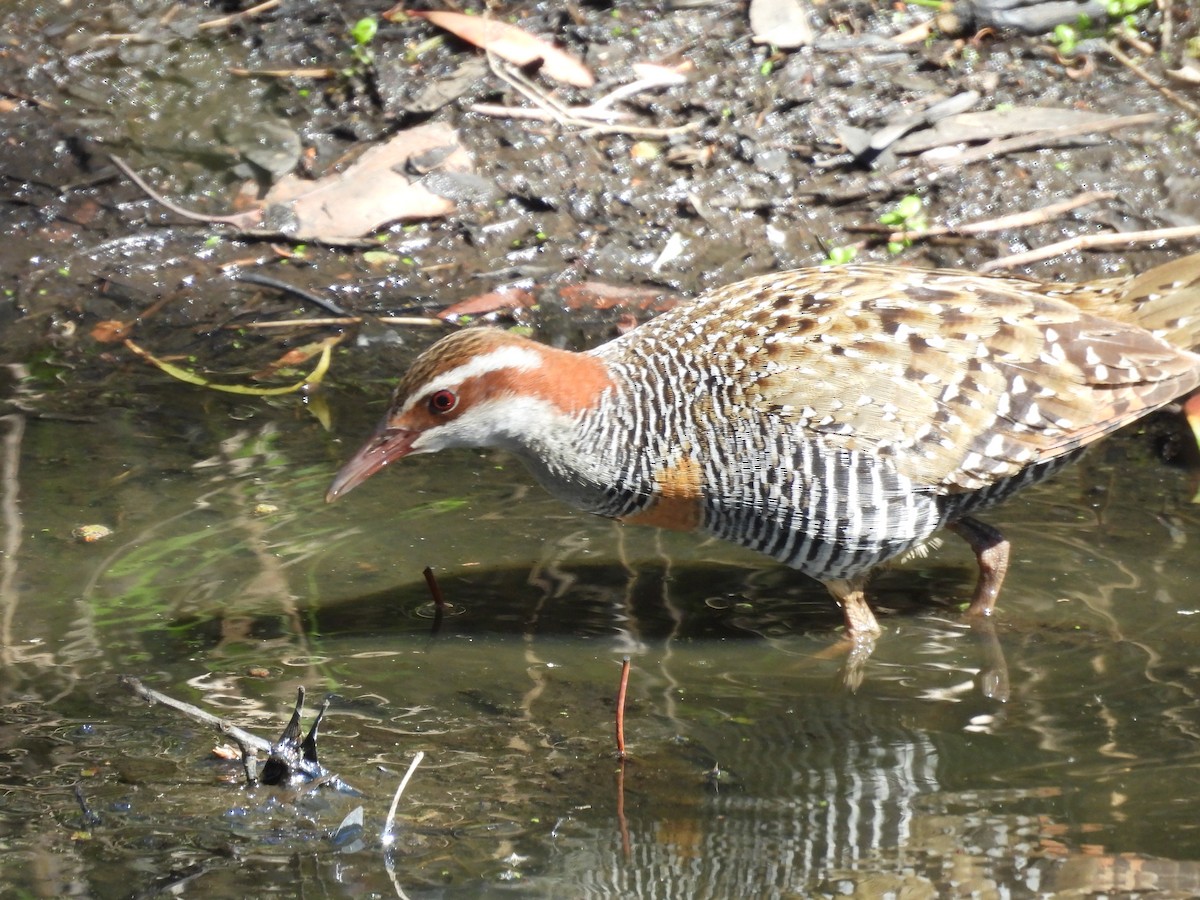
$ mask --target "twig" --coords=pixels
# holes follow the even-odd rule
[[[1166,55],[1169,51],[1172,38],[1173,20],[1172,0],[1160,0],[1159,5],[1162,18],[1159,32],[1160,44],[1161,49]]]
[[[627,757],[624,732],[624,720],[626,696],[630,670],[630,656],[624,656],[622,663],[622,667],[616,704],[616,741],[619,760],[623,760]]]
[[[933,33],[936,25],[935,19],[931,18],[889,38],[891,42],[902,46],[922,43],[929,39]]]
[[[15,91],[8,87],[0,88],[0,96],[6,96],[20,101],[29,103],[52,112],[58,113],[62,108],[50,101],[44,100],[25,94]]]
[[[418,751],[411,762],[396,791],[386,817],[384,827],[381,833],[381,842],[384,847],[390,847],[394,842],[393,826],[399,801],[417,767],[423,759],[424,751]]]
[[[1068,211],[1117,196],[1113,191],[1089,191],[1060,202],[1035,209],[981,221],[953,226],[933,226],[921,231],[889,231],[887,226],[871,225],[850,226],[849,230],[887,235],[887,240],[893,242],[909,242],[944,235],[975,235],[1004,230],[1027,227],[1051,221],[1059,215]]]
[[[537,110],[516,109],[479,103],[471,107],[472,111],[493,115],[509,115],[555,122],[565,127],[579,128],[589,132],[647,137],[666,137],[699,129],[702,123],[694,122],[679,126],[664,128],[620,124],[610,121],[602,121],[591,117],[599,115],[611,120],[615,113],[607,107],[625,94],[619,93],[632,85],[621,86],[605,97],[586,107],[567,107],[541,90],[517,71],[507,69],[492,52],[488,52],[487,57],[491,71],[537,107]],[[639,90],[667,84],[662,79],[640,79],[635,85],[643,85]]]
[[[159,703],[176,710],[200,723],[208,725],[229,736],[238,743],[269,754],[272,748],[271,742],[265,740],[191,704],[189,704],[147,687],[138,678],[131,676],[121,676],[120,682],[137,694],[153,703]]]
[[[886,178],[889,183],[900,185],[923,180],[931,182],[976,162],[988,160],[1025,149],[1046,147],[1057,141],[1086,134],[1101,133],[1160,121],[1165,117],[1158,113],[1145,113],[1117,117],[1101,122],[1090,122],[1054,129],[1040,130],[1034,133],[990,142],[974,150],[965,152],[951,159],[901,170]]]
[[[226,324],[227,329],[272,329],[296,327],[341,326],[362,324],[363,317],[324,317],[278,321]],[[440,319],[429,317],[376,317],[374,321],[390,325],[405,325],[425,327],[451,327],[453,323]]]
[[[349,313],[334,302],[277,279],[254,272],[249,272],[236,275],[236,280],[243,282],[272,288],[292,294],[336,316],[343,317],[350,317]]]
[[[17,587],[18,583],[20,552],[24,531],[24,527],[19,500],[19,468],[23,447],[23,437],[25,430],[25,416],[19,413],[10,413],[0,417],[0,424],[6,425],[6,433],[0,446],[0,524],[3,528],[3,539],[0,545],[0,660],[6,668],[16,661],[12,650],[19,644],[13,633],[13,624],[17,615],[20,593]],[[18,377],[22,374],[15,363],[10,365],[12,374]]]
[[[422,571],[428,586],[434,604],[439,613],[445,612],[445,601],[435,575],[433,571],[432,567],[428,566]]]
[[[1114,42],[1109,42],[1106,47],[1110,54],[1119,62],[1139,77],[1149,85],[1157,90],[1168,100],[1195,117],[1200,117],[1200,107],[1183,97],[1147,71],[1118,48]]]
[[[288,69],[249,69],[238,67],[230,67],[226,70],[232,75],[240,77],[289,78],[305,78],[319,80],[336,77],[339,73],[335,69],[323,67],[315,67]]]
[[[196,26],[200,30],[208,30],[220,28],[233,24],[245,18],[249,18],[279,6],[283,0],[266,0],[264,2],[237,13],[204,22]]]
[[[979,266],[979,271],[984,272],[1014,267],[1049,258],[1077,250],[1124,247],[1140,244],[1200,237],[1200,225],[1193,225],[1132,232],[1079,235],[1053,244],[989,261]]]
[[[400,798],[417,767],[423,759],[424,751],[417,751],[406,773],[402,779],[395,793],[385,821],[384,827],[381,833],[381,843],[385,850],[384,855],[385,869],[400,900],[409,900],[400,884],[395,869],[395,864],[391,853],[386,851],[394,844],[393,826],[396,812]]]
[[[189,220],[206,223],[231,224],[241,228],[247,227],[247,216],[243,214],[221,215],[210,215],[194,212],[179,206],[155,190],[122,159],[114,155],[110,155],[110,160],[131,180],[153,200],[172,212]]]
[[[1153,56],[1155,53],[1155,47],[1130,30],[1127,23],[1123,22],[1113,30],[1112,35],[1145,56]]]

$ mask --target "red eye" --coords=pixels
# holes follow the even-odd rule
[[[446,413],[454,409],[458,402],[457,396],[450,390],[442,389],[432,394],[429,400],[429,410],[434,413]]]

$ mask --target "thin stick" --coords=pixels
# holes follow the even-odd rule
[[[1162,15],[1162,19],[1160,27],[1160,45],[1164,53],[1170,54],[1170,46],[1172,39],[1173,17],[1172,0],[1160,0],[1159,6]]]
[[[569,108],[543,92],[516,70],[510,70],[502,65],[494,53],[488,52],[487,57],[492,72],[540,109],[540,113],[519,114],[526,117],[555,122],[565,127],[573,127],[596,133],[625,134],[632,136],[653,137],[664,137],[700,129],[702,123],[694,122],[679,126],[663,128],[647,126],[625,125],[589,118],[597,112],[610,117],[613,113],[601,106],[597,111],[596,107],[604,102],[604,98],[588,107]],[[485,105],[483,109],[473,105],[472,110],[486,114],[496,114],[498,108]]]
[[[1200,237],[1200,226],[1180,226],[1169,228],[1155,229],[1136,232],[1095,234],[1081,235],[1039,248],[989,261],[979,266],[979,271],[984,272],[1015,267],[1078,250],[1093,249],[1109,249],[1140,244]]]
[[[26,423],[25,416],[15,412],[0,416],[0,424],[7,425],[7,433],[1,443],[0,471],[0,519],[4,532],[0,550],[0,662],[7,666],[18,661],[13,649],[20,645],[13,633],[13,624],[17,615],[21,592],[18,588],[20,570],[18,564],[24,531],[24,524],[19,501],[19,471]],[[11,364],[7,367],[16,381],[27,375],[18,364]]]
[[[361,324],[363,320],[361,317],[319,317],[291,320],[229,324],[223,327],[230,329],[258,329],[263,330],[296,327],[345,326]],[[453,323],[440,319],[429,317],[376,317],[375,321],[385,324],[427,327],[451,327]]]
[[[196,26],[198,30],[210,30],[220,28],[225,26],[267,11],[280,5],[283,0],[264,0],[266,1],[238,13],[206,21]]]
[[[975,162],[984,161],[1022,150],[1047,147],[1062,139],[1106,132],[1160,121],[1165,117],[1158,113],[1145,113],[1117,117],[1099,122],[1091,122],[1054,129],[1039,130],[1030,134],[994,141],[950,159],[925,166],[916,166],[898,171],[885,180],[897,185],[924,180],[930,182]]]
[[[294,78],[323,79],[336,77],[338,73],[336,69],[321,67],[315,67],[288,69],[248,69],[237,67],[231,67],[227,69],[230,74],[241,77]]]
[[[1157,90],[1168,100],[1195,117],[1200,117],[1200,107],[1183,97],[1147,71],[1132,59],[1121,51],[1112,41],[1105,46],[1109,53],[1119,62],[1139,77],[1147,84]]]
[[[624,732],[624,720],[626,696],[630,670],[630,656],[624,656],[622,663],[622,668],[616,704],[616,740],[618,756],[622,761],[627,757]]]
[[[381,841],[384,847],[389,847],[394,843],[393,826],[399,801],[417,767],[423,759],[424,751],[417,751],[407,771],[403,777],[395,793],[387,815],[381,837]]]
[[[119,680],[135,693],[153,703],[159,703],[175,710],[196,721],[214,727],[221,733],[229,736],[239,743],[265,753],[270,753],[272,748],[271,743],[245,730],[233,725],[228,721],[192,705],[147,687],[137,678],[130,676],[121,676]]]
[[[1090,191],[1061,202],[1030,210],[981,221],[953,226],[934,226],[921,231],[888,231],[887,226],[870,225],[850,226],[850,230],[887,234],[887,240],[895,242],[912,241],[946,235],[974,235],[1029,226],[1049,222],[1062,213],[1117,196],[1113,191]]]
[[[150,198],[170,211],[186,219],[203,223],[230,224],[243,228],[247,227],[247,218],[245,214],[222,215],[209,215],[195,212],[182,207],[174,203],[154,189],[123,160],[115,155],[109,155],[110,160]]]
[[[445,601],[432,567],[428,566],[422,571],[426,581],[435,606],[439,613],[444,612],[445,608]]]

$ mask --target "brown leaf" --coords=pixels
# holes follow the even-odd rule
[[[132,324],[116,320],[104,320],[97,323],[90,332],[91,337],[98,342],[105,343],[113,343],[123,341],[132,330]]]
[[[476,295],[454,304],[438,313],[438,318],[449,321],[465,316],[475,316],[530,307],[535,303],[532,292],[522,289],[507,289],[494,291]]]
[[[515,26],[490,19],[444,11],[407,11],[407,15],[424,19],[452,33],[461,39],[494,54],[518,66],[523,66],[540,59],[542,63],[541,72],[551,79],[583,88],[591,87],[596,83],[593,74],[578,58]]]
[[[299,367],[325,350],[326,345],[331,343],[335,345],[340,341],[340,337],[331,338],[287,350],[284,354],[273,361],[263,369],[253,374],[251,378],[256,381],[272,378],[282,369]]]
[[[436,165],[416,167],[424,170],[433,169],[442,173],[470,173],[472,161],[453,130],[443,124],[428,124],[401,132],[364,152],[348,169],[313,181],[290,175],[279,180],[266,195],[265,223],[280,223],[279,230],[294,239],[336,242],[358,239],[392,222],[445,215],[455,209],[455,202],[430,191],[418,177],[406,174],[410,162],[422,157],[436,156]]]

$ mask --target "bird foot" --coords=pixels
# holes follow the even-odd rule
[[[997,529],[970,517],[964,517],[948,527],[966,541],[975,554],[979,570],[979,575],[972,600],[966,612],[968,616],[989,617],[992,613],[1009,565],[1010,544]]]

